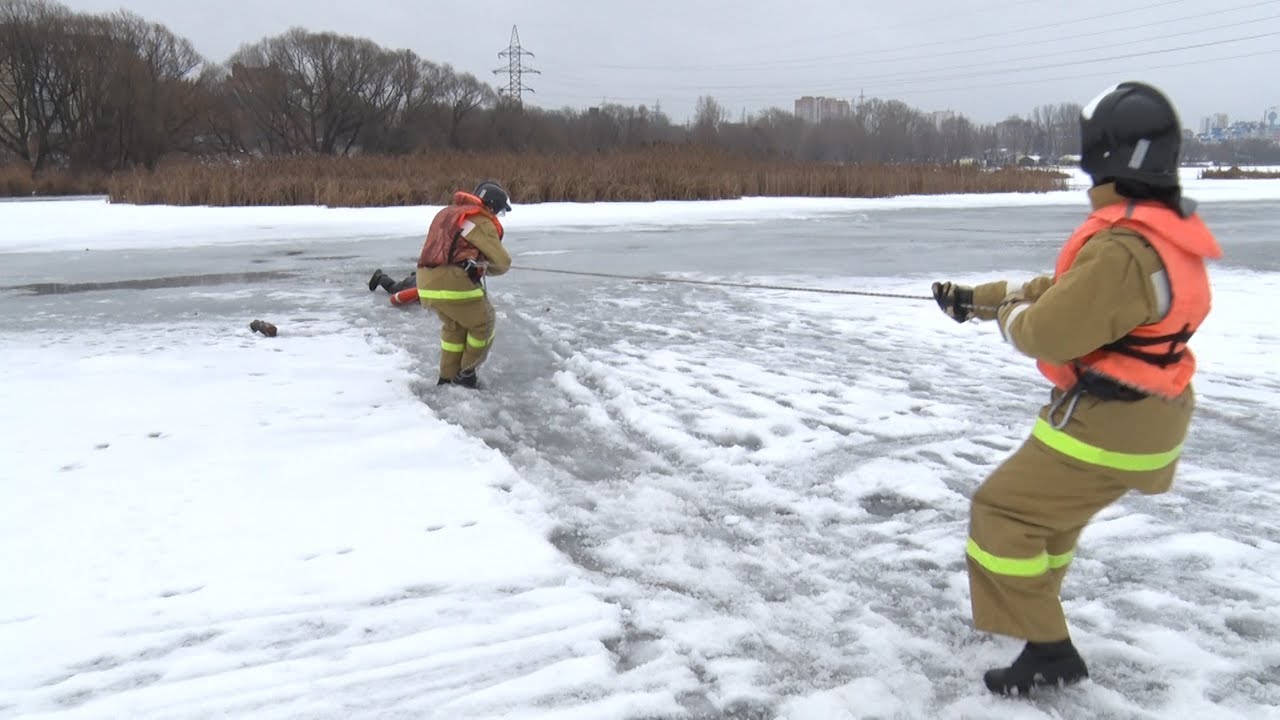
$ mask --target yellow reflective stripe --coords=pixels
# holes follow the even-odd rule
[[[1060,430],[1055,429],[1042,418],[1038,418],[1033,429],[1032,435],[1051,448],[1071,458],[1095,465],[1119,470],[1136,472],[1157,470],[1166,467],[1178,459],[1182,450],[1182,444],[1167,452],[1143,454],[1126,453],[1106,450],[1081,441]]]
[[[1070,551],[1060,555],[1048,554],[1048,564],[1050,569],[1059,569],[1065,567],[1071,563],[1074,557],[1074,551]]]
[[[480,339],[468,334],[466,339],[467,345],[473,348],[482,349],[486,347],[494,340],[492,335],[487,339]]]
[[[982,549],[971,537],[967,542],[966,553],[980,565],[995,574],[1018,577],[1035,577],[1043,575],[1049,571],[1050,563],[1048,553],[1042,552],[1033,558],[1007,558],[994,555]]]
[[[1074,551],[1056,555],[1045,552],[1030,558],[1008,558],[995,555],[983,550],[971,537],[967,542],[966,553],[980,565],[995,574],[1018,577],[1037,577],[1045,574],[1052,570],[1064,568],[1071,563],[1074,557]]]
[[[463,353],[465,349],[465,345],[458,343],[453,343],[442,341],[441,344],[441,348],[446,352],[459,353]]]
[[[473,289],[462,291],[440,290],[430,290],[419,288],[418,292],[420,299],[431,300],[460,300],[476,298],[484,296],[484,288],[478,287]]]

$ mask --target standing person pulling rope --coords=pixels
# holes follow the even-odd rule
[[[1195,405],[1191,381],[1197,365],[1187,343],[1210,311],[1210,286],[1205,261],[1222,256],[1216,240],[1195,212],[1195,203],[1182,198],[1178,172],[1182,128],[1171,102],[1153,86],[1128,81],[1107,89],[1085,107],[1081,116],[1082,166],[1095,183],[1088,193],[1094,210],[1061,249],[1052,278],[1040,278],[1010,293],[1003,281],[971,287],[941,281],[932,287],[941,308],[956,321],[995,320],[1003,337],[1018,351],[1033,358],[1053,388],[1025,443],[984,481],[972,498],[967,554],[973,621],[977,629],[1025,640],[1024,648],[1011,665],[985,672],[985,686],[999,694],[1024,694],[1037,687],[1071,684],[1088,677],[1087,667],[1071,640],[1059,593],[1082,531],[1093,516],[1132,490],[1154,495],[1170,488]]]

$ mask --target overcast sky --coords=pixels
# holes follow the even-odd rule
[[[472,73],[495,86],[506,86],[507,76],[494,74],[516,24],[523,47],[535,54],[524,61],[542,74],[525,76],[525,102],[548,107],[585,107],[602,101],[661,106],[677,123],[686,120],[700,94],[714,96],[733,117],[774,105],[789,110],[801,95],[896,98],[924,111],[955,110],[983,123],[1030,112],[1037,105],[1070,101],[1083,104],[1108,85],[1128,78],[1148,81],[1170,93],[1187,127],[1198,128],[1202,116],[1222,112],[1235,119],[1259,120],[1268,107],[1280,105],[1280,0],[904,0],[898,3],[864,0],[590,0],[486,0],[475,2],[413,0],[63,0],[72,9],[96,13],[126,8],[187,38],[210,60],[223,62],[240,46],[297,27],[367,37],[388,48],[409,48],[425,58]]]

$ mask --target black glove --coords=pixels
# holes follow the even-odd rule
[[[933,282],[932,287],[932,293],[940,308],[949,316],[958,322],[963,323],[971,318],[974,294],[973,288],[969,286],[957,285],[950,282]]]
[[[479,284],[483,275],[483,269],[475,260],[467,259],[464,264],[463,267],[470,280],[474,283]]]

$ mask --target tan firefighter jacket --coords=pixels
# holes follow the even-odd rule
[[[981,319],[997,319],[1008,342],[1026,356],[1060,364],[1083,356],[1143,325],[1158,321],[1164,312],[1151,277],[1163,269],[1159,255],[1138,233],[1121,227],[1101,231],[1082,248],[1070,269],[1055,284],[1051,277],[1038,277],[1011,292],[1005,281],[983,284],[974,288],[975,315]],[[1050,403],[1042,408],[1032,434],[1067,461],[1115,475],[1122,484],[1149,493],[1165,491],[1170,485],[1194,407],[1194,391],[1191,386],[1172,401],[1153,396],[1133,401],[1101,399],[1085,393],[1073,404],[1060,389],[1052,389]],[[1094,209],[1127,200],[1116,193],[1113,183],[1092,188],[1088,194]]]

